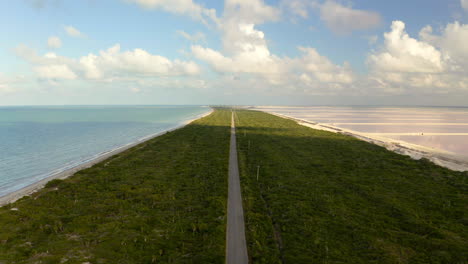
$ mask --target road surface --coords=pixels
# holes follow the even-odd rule
[[[237,152],[235,128],[234,114],[233,112],[231,123],[231,132],[230,147],[228,188],[227,219],[226,248],[226,264],[248,264],[248,259],[245,235],[245,228],[243,210],[241,194],[239,174]]]

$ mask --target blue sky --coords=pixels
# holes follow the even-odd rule
[[[86,0],[81,1],[41,0],[22,0],[0,3],[0,105],[107,104],[269,104],[291,105],[337,104],[426,105],[468,105],[468,56],[468,0],[414,0],[410,1],[340,0],[233,0],[219,1],[197,0]]]

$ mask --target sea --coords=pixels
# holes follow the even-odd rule
[[[283,115],[325,125],[344,129],[352,131],[362,135],[371,136],[375,136],[388,139],[388,141],[397,140],[429,148],[435,151],[443,151],[464,158],[468,157],[468,107],[385,107],[363,106],[338,107],[332,106],[300,107],[285,107],[265,106],[256,108],[263,111]]]
[[[23,106],[21,107],[0,107],[0,197],[32,184],[52,175],[80,165],[121,147],[141,140],[155,134],[166,131],[210,111],[210,107],[198,106]]]

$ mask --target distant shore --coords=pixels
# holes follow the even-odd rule
[[[323,124],[285,115],[254,108],[255,110],[264,112],[284,118],[296,121],[298,124],[309,127],[314,129],[321,130],[348,135],[386,148],[387,149],[396,153],[409,156],[414,159],[418,159],[425,158],[440,166],[456,171],[468,171],[468,157],[462,157],[453,153],[445,151],[414,144],[399,140],[386,138],[381,136],[369,135],[365,133],[337,127],[327,124]]]
[[[81,170],[92,167],[92,166],[113,156],[149,140],[174,130],[179,129],[198,119],[205,117],[209,115],[213,112],[213,108],[211,110],[205,113],[199,115],[194,118],[184,121],[178,125],[172,128],[141,138],[136,141],[119,147],[103,154],[95,158],[68,169],[53,174],[39,181],[0,197],[0,207],[12,203],[25,196],[27,196],[41,189],[50,181],[56,179],[64,179],[69,177]]]

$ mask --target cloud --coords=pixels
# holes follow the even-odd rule
[[[320,10],[320,17],[322,21],[324,21],[328,28],[329,28],[334,32],[338,34],[348,34],[354,31],[371,29],[376,27],[380,25],[382,20],[380,15],[376,12],[353,9],[349,7],[344,6],[338,3],[333,0],[326,0],[323,4],[319,6]]]
[[[365,75],[356,75],[348,63],[336,64],[312,47],[299,47],[299,55],[295,57],[282,57],[271,53],[265,34],[252,23],[243,23],[236,17],[222,17],[223,50],[216,50],[198,45],[193,45],[191,51],[195,58],[205,62],[215,71],[219,73],[226,86],[238,87],[245,92],[251,91],[252,87],[269,94],[294,94],[315,95],[358,94],[366,96],[370,94],[377,95],[400,94],[443,94],[459,91],[468,91],[468,47],[464,44],[468,42],[468,26],[455,22],[448,25],[435,34],[430,26],[424,27],[419,34],[419,38],[412,37],[405,31],[405,24],[401,21],[394,21],[391,26],[391,30],[383,35],[383,43],[368,55],[367,62],[369,73]],[[368,38],[372,46],[376,44],[379,36],[372,36]]]
[[[445,93],[456,90],[468,90],[468,48],[463,44],[468,42],[468,25],[462,25],[457,22],[447,25],[442,31],[440,35],[433,34],[432,27],[427,26],[422,29],[419,34],[420,40],[410,37],[405,30],[405,24],[400,21],[393,21],[390,32],[384,34],[384,44],[379,51],[370,54],[367,61],[370,71],[369,80],[373,81],[379,86],[390,91],[395,91],[399,93],[404,93],[411,90],[418,89],[428,93]]]
[[[466,11],[468,12],[468,0],[460,0],[462,8]]]
[[[35,72],[42,78],[49,79],[58,79],[69,80],[73,80],[77,78],[77,75],[70,69],[68,65],[62,64],[52,64],[54,65],[49,65],[39,66],[34,68]]]
[[[206,37],[202,32],[198,32],[194,34],[190,34],[182,30],[178,30],[177,33],[179,35],[188,40],[192,42],[204,42],[206,41]]]
[[[263,0],[226,0],[225,4],[223,17],[225,22],[232,22],[233,20],[237,22],[247,24],[245,23],[260,24],[270,21],[276,21],[280,19],[280,15],[281,13],[279,9],[275,7],[267,5]]]
[[[0,83],[0,94],[5,95],[5,94],[9,94],[15,92],[15,89],[14,89],[10,86],[8,84],[4,84]]]
[[[17,91],[11,84],[19,81],[17,80],[11,80],[11,78],[8,78],[5,76],[0,72],[0,95],[5,95],[13,93]],[[16,79],[18,79],[17,77]]]
[[[262,1],[232,0],[227,0],[223,16],[220,20],[220,28],[222,36],[223,50],[220,51],[198,45],[193,45],[191,50],[194,57],[207,63],[211,68],[222,76],[228,75],[233,78],[223,77],[227,85],[232,85],[248,89],[254,87],[258,89],[273,90],[277,92],[297,90],[308,93],[324,93],[335,92],[354,81],[355,76],[349,64],[336,65],[324,56],[320,55],[316,49],[309,47],[299,47],[299,56],[294,58],[277,56],[270,51],[264,32],[258,29],[255,25],[271,21],[275,21],[280,18],[280,13],[277,8],[269,6]]]
[[[313,1],[305,0],[282,0],[280,4],[281,9],[294,15],[303,18],[308,18],[309,16],[309,9],[314,6],[314,2]]]
[[[467,69],[468,65],[468,44],[468,25],[462,24],[455,22],[446,25],[446,27],[442,30],[441,35],[434,35],[432,27],[428,26],[422,29],[419,35],[422,40],[439,49],[445,62],[450,68],[453,71],[461,71]]]
[[[259,73],[270,74],[279,72],[279,65],[273,56],[270,55],[268,50],[247,52],[238,53],[232,57],[227,57],[217,51],[207,48],[202,47],[197,45],[198,46],[192,46],[192,51],[195,57],[209,63],[217,72],[224,73],[228,72],[231,73]]]
[[[0,94],[3,95],[14,93],[17,90],[15,89],[14,89],[6,79],[3,79],[1,73],[0,75]]]
[[[409,36],[405,31],[405,24],[401,21],[393,21],[390,32],[384,34],[385,43],[384,50],[376,54],[372,54],[369,59],[370,64],[375,68],[386,71],[395,72],[418,72],[437,73],[443,71],[444,67],[443,65],[441,52],[432,46],[425,42],[419,41]]]
[[[274,62],[275,58],[271,56],[270,52],[265,41],[263,32],[259,31],[254,28],[254,24],[237,24],[237,28],[228,27],[224,35],[225,50],[233,55],[230,57],[226,57],[219,52],[208,48],[203,48],[200,46],[193,46],[192,51],[197,58],[208,62],[219,72],[259,72],[267,73],[276,72],[277,64]]]
[[[180,1],[158,0],[129,0],[145,8],[156,9],[161,9],[169,12],[191,16],[193,18],[206,22],[206,17],[213,21],[222,35],[223,44],[224,50],[230,55],[225,55],[217,51],[197,45],[192,46],[192,53],[197,56],[200,60],[204,60],[210,64],[216,71],[223,72],[249,73],[254,72],[265,74],[270,74],[274,69],[279,63],[272,63],[275,58],[271,56],[268,49],[262,32],[255,29],[255,24],[260,24],[271,21],[276,21],[280,19],[281,12],[278,8],[268,5],[262,0],[226,0],[224,4],[223,18],[216,17],[216,12],[211,9],[207,9],[192,1],[178,0]],[[204,36],[200,34],[191,35],[183,31],[179,31],[178,34],[191,41],[196,42],[204,39]]]
[[[316,49],[308,47],[298,47],[301,54],[299,57],[293,58],[285,57],[281,58],[271,53],[265,42],[259,41],[263,39],[263,32],[256,30],[253,25],[241,25],[245,34],[255,36],[242,43],[238,43],[238,49],[230,56],[224,54],[218,51],[196,45],[192,47],[192,52],[195,57],[206,62],[216,71],[223,74],[243,74],[243,78],[237,78],[247,82],[263,83],[262,86],[269,85],[269,88],[296,89],[301,88],[303,92],[308,92],[312,91],[323,93],[327,93],[333,90],[329,88],[343,87],[347,84],[350,84],[355,78],[350,66],[346,63],[342,66],[333,64],[328,58],[319,54]]]
[[[50,49],[56,49],[61,47],[62,46],[62,42],[61,42],[60,38],[56,37],[57,36],[52,36],[48,38],[47,44]]]
[[[192,53],[199,59],[208,62],[217,72],[226,73],[241,73],[256,74],[263,77],[274,84],[285,83],[297,79],[301,80],[304,84],[308,85],[322,83],[351,83],[355,77],[349,65],[345,63],[342,67],[334,64],[327,58],[319,54],[316,49],[308,47],[299,47],[302,56],[295,58],[280,58],[271,54],[266,49],[263,54],[249,53],[250,52],[240,53],[233,57],[227,57],[217,51],[199,46],[192,46]]]
[[[199,59],[208,62],[217,72],[248,73],[262,73],[267,74],[280,71],[275,57],[271,55],[263,32],[255,29],[255,23],[261,23],[278,19],[279,10],[267,5],[263,1],[257,0],[227,0],[225,4],[225,10],[220,24],[220,28],[222,36],[223,48],[227,55],[221,53],[221,52],[206,48],[197,45],[192,47],[192,51],[195,57]]]
[[[167,12],[173,13],[181,15],[187,15],[197,20],[207,23],[207,18],[212,21],[217,22],[216,10],[206,8],[196,3],[191,0],[125,0],[128,2],[134,3],[144,8],[149,9],[161,9]]]
[[[308,47],[299,47],[299,50],[303,53],[301,57],[293,59],[294,63],[296,64],[293,70],[294,72],[303,71],[300,76],[307,76],[307,78],[313,77],[313,79],[319,83],[336,83],[349,84],[353,82],[355,78],[351,68],[349,64],[345,62],[342,66],[334,64],[326,57],[319,54],[316,49]]]
[[[150,54],[149,52],[141,49],[137,49],[130,51],[120,52],[120,45],[117,44],[105,51],[101,51],[99,56],[92,54],[85,56],[80,59],[80,63],[85,70],[85,75],[89,78],[95,78],[104,75],[111,75],[117,73],[149,76],[188,75],[197,75],[200,71],[198,65],[190,61],[189,62],[177,60],[172,61],[162,56]]]
[[[83,79],[96,80],[111,80],[114,78],[136,78],[170,76],[192,76],[200,74],[199,66],[192,61],[170,60],[165,57],[152,54],[142,49],[136,49],[129,51],[121,51],[119,43],[105,50],[101,51],[97,55],[92,53],[76,59],[60,56],[54,53],[48,53],[42,56],[38,55],[34,50],[24,45],[17,46],[16,54],[31,63],[35,71],[40,78],[63,80]]]
[[[379,13],[373,11],[369,11],[354,9],[350,6],[346,6],[339,3],[339,0],[325,0],[322,4],[317,0],[282,0],[279,5],[281,9],[284,13],[292,15],[292,21],[295,22],[297,18],[301,18],[305,19],[309,17],[312,10],[318,10],[321,19],[327,26],[330,29],[335,33],[342,35],[351,33],[354,31],[373,29],[381,24],[382,19]]]
[[[64,29],[67,34],[72,37],[81,38],[86,36],[81,32],[72,26],[68,25],[70,26],[64,26]]]
[[[144,90],[148,90],[145,88],[152,88],[156,87],[160,88],[169,89],[186,88],[191,90],[195,89],[198,90],[202,90],[208,88],[208,84],[207,81],[193,77],[189,78],[171,78],[161,77],[163,78],[145,79],[138,80],[137,84]],[[211,88],[218,89],[219,86]]]
[[[129,90],[133,93],[140,93],[141,92],[141,88],[135,87],[133,87]]]
[[[252,51],[265,52],[266,41],[264,38],[264,33],[255,29],[255,25],[266,23],[264,22],[276,21],[280,19],[280,10],[274,7],[265,4],[263,0],[226,0],[223,16],[220,20],[219,29],[221,30],[223,46],[224,50],[232,54],[242,51],[248,50]]]

